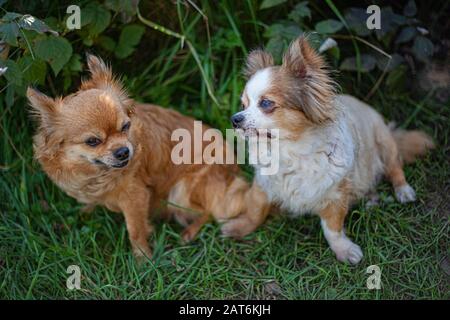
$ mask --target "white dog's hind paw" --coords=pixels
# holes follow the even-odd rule
[[[405,184],[396,188],[395,187],[395,191],[396,199],[401,203],[414,202],[416,199],[416,195],[414,190],[409,184]]]
[[[355,265],[359,263],[363,257],[363,254],[361,248],[356,244],[352,242],[348,239],[344,239],[346,240],[346,242],[345,246],[339,246],[339,248],[335,248],[333,249],[335,253],[338,260],[342,262],[351,263],[349,264]]]

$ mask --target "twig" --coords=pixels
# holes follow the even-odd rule
[[[204,14],[202,10],[191,0],[187,0],[199,13],[202,16],[205,23],[207,34],[207,38],[209,51],[211,51],[211,38],[210,33],[209,20],[206,14]]]

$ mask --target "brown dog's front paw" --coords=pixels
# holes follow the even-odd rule
[[[192,241],[196,236],[198,232],[198,230],[194,230],[193,228],[186,227],[188,228],[185,228],[181,235],[183,244],[184,243],[188,243]]]
[[[147,260],[152,258],[152,253],[151,249],[147,246],[148,247],[137,247],[137,246],[133,248],[133,253],[138,263],[141,263]]]
[[[200,231],[204,224],[208,222],[210,218],[210,216],[208,213],[204,213],[204,214],[199,217],[198,217],[190,224],[185,228],[182,234],[182,239],[183,243],[187,243],[193,240],[197,235]]]
[[[240,216],[236,218],[231,219],[224,223],[221,227],[222,234],[227,237],[238,238],[242,238],[253,232],[257,227],[251,220],[244,216]]]

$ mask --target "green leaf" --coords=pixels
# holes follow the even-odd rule
[[[358,8],[353,8],[355,7],[351,8],[346,11],[344,16],[350,29],[360,36],[366,36],[370,34],[371,30],[367,28],[366,22],[368,17],[368,15],[365,10]]]
[[[31,15],[27,14],[28,15],[23,15],[17,22],[21,29],[31,30],[39,33],[43,33],[48,32],[54,35],[58,35],[59,34],[55,31],[51,29],[42,21],[38,19]]]
[[[260,10],[270,8],[281,4],[286,2],[288,0],[263,0],[263,1],[260,6]]]
[[[301,29],[295,24],[287,24],[277,23],[270,26],[268,27],[264,33],[264,37],[268,38],[279,37],[280,37],[289,41],[297,37],[302,33],[302,29]]]
[[[376,60],[373,56],[366,54],[362,54],[360,57],[361,61],[360,62],[360,66],[359,71],[362,72],[368,72],[374,69],[376,64]],[[358,71],[358,67],[356,61],[356,57],[349,57],[344,60],[340,66],[341,71],[342,70],[349,71]]]
[[[18,46],[17,38],[20,36],[19,30],[22,29],[22,32],[26,32],[26,30],[30,30],[39,33],[43,33],[48,32],[57,35],[57,32],[51,29],[42,21],[28,14],[27,15],[23,15],[12,12],[9,12],[2,17],[2,23],[0,23],[0,31],[1,39],[5,41],[12,46]]]
[[[87,37],[83,39],[83,43],[84,45],[89,47],[93,45],[94,43],[94,41],[92,37],[90,36]]]
[[[405,16],[412,17],[416,15],[417,13],[417,9],[416,4],[414,0],[409,0],[405,7],[404,8],[403,13]]]
[[[67,69],[63,69],[62,73],[63,77],[63,87],[64,91],[67,91],[71,85],[72,83],[72,73],[71,71]]]
[[[331,34],[336,32],[343,28],[343,24],[339,21],[332,19],[328,19],[330,20],[325,20],[320,22],[315,25],[315,29],[318,33],[325,34]]]
[[[267,43],[265,47],[265,49],[273,55],[276,61],[280,60],[283,53],[285,49],[286,45],[285,41],[280,37],[272,37]]]
[[[111,15],[109,11],[99,4],[97,3],[90,3],[81,10],[81,26],[87,26],[91,36],[96,36],[102,32],[107,28],[109,24],[111,19]]]
[[[408,42],[413,39],[417,32],[416,28],[409,26],[404,28],[403,28],[397,37],[398,38],[394,41],[399,44]]]
[[[375,32],[377,36],[378,39],[381,39],[386,35],[397,30],[398,27],[403,25],[406,23],[406,19],[404,16],[400,15],[394,13],[392,8],[388,6],[389,7],[385,7],[381,8],[381,20],[380,18],[381,29],[376,29]]]
[[[57,31],[60,30],[61,32],[61,23],[56,17],[50,16],[48,17],[47,17],[43,20],[47,26],[53,30]],[[63,20],[62,24],[64,27],[64,28],[66,27],[65,20]]]
[[[290,13],[289,12],[288,18],[298,23],[299,23],[306,17],[311,18],[311,12],[308,6],[308,2],[307,1],[303,1],[303,2],[298,3]]]
[[[19,33],[19,29],[16,23],[15,22],[11,22],[11,23],[0,24],[0,29],[1,39],[2,39],[12,46],[18,46],[17,39]]]
[[[135,46],[139,43],[141,38],[145,31],[144,26],[138,25],[128,25],[122,29],[119,39],[119,42],[115,50],[115,54],[119,59],[123,59],[129,56],[135,50]]]
[[[427,61],[430,56],[432,56],[434,50],[434,46],[432,42],[427,38],[422,36],[417,36],[415,39],[412,49],[412,50],[414,54],[417,59],[424,62]]]
[[[124,12],[129,15],[135,15],[136,13],[136,3],[138,2],[131,0],[106,0],[104,4],[107,8],[116,12]]]
[[[213,38],[212,45],[212,49],[217,51],[224,50],[231,50],[232,48],[236,48],[240,46],[240,40],[241,40],[237,34],[231,30],[222,28],[220,28],[215,34]]]
[[[102,35],[97,39],[97,43],[104,49],[111,52],[115,49],[116,45],[115,41],[110,37],[108,36]]]
[[[281,37],[283,33],[283,31],[285,27],[283,24],[279,23],[276,23],[271,25],[265,30],[264,35],[264,37],[269,38],[277,37],[279,36]]]
[[[377,66],[380,70],[384,71],[387,65],[386,71],[389,72],[396,68],[397,67],[402,63],[403,63],[404,59],[401,55],[395,53],[391,55],[390,63],[389,58],[383,55],[379,55],[376,62]],[[387,67],[388,61],[389,65]]]
[[[9,83],[15,85],[19,86],[22,84],[23,76],[22,78],[22,73],[19,67],[15,61],[9,59],[5,61],[1,60],[0,61],[0,67],[4,68],[7,67],[6,71],[3,75],[7,80]]]
[[[329,54],[330,53],[338,62],[340,58],[340,51],[339,47],[335,46],[337,47],[334,47],[328,50]]]
[[[266,49],[271,53],[272,53],[276,61],[279,61],[283,52],[284,52],[288,45],[291,41],[299,36],[304,32],[299,28],[297,24],[293,23],[276,23],[268,27],[264,33],[264,37],[269,38],[269,41],[267,42]]]
[[[81,72],[82,70],[81,56],[80,55],[75,53],[75,54],[72,55],[68,63],[67,62],[67,66],[70,71],[77,72]]]
[[[72,47],[69,41],[64,38],[60,37],[49,36],[42,38],[36,42],[35,49],[36,56],[40,58],[49,63],[55,75],[57,75],[63,67],[69,60],[72,54]]]
[[[2,18],[1,20],[4,22],[11,22],[20,17],[22,17],[22,14],[20,14],[13,12],[7,12]]]
[[[386,86],[391,89],[398,89],[406,83],[406,79],[407,67],[403,65],[400,65],[399,67],[390,72],[386,79]]]
[[[31,56],[27,55],[22,57],[18,60],[18,64],[23,74],[23,78],[27,83],[44,85],[45,79],[47,68],[45,61],[38,59],[33,59]]]

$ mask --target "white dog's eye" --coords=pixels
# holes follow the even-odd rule
[[[268,109],[272,107],[274,104],[274,102],[270,100],[266,99],[262,99],[259,104],[260,108],[264,109]]]

